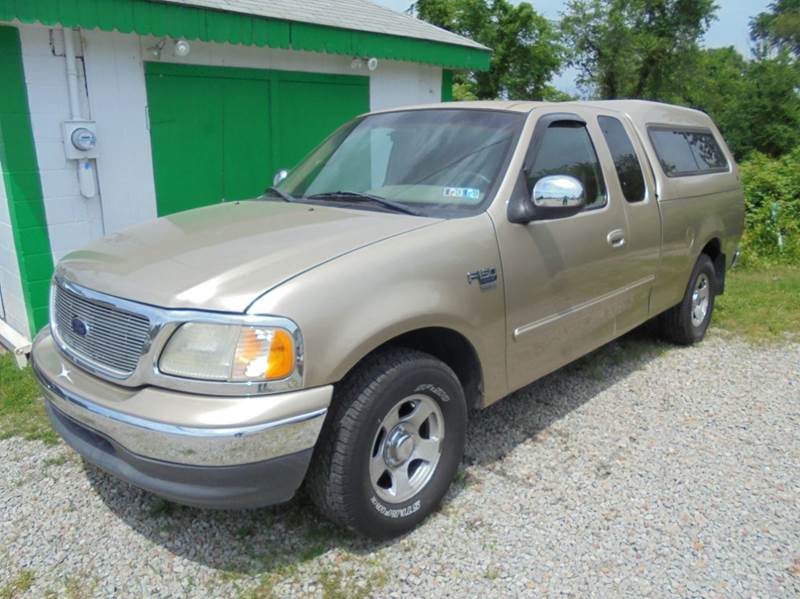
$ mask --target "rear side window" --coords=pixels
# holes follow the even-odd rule
[[[659,127],[649,127],[649,133],[663,170],[669,177],[685,176],[725,171],[728,167],[727,161],[718,144],[709,130]]]
[[[551,175],[570,175],[580,180],[584,188],[586,197],[586,209],[602,207],[606,202],[606,191],[598,158],[586,127],[581,123],[569,121],[556,121],[544,131],[542,142],[533,164],[528,171],[528,179],[529,189],[533,189],[534,185],[540,178]]]
[[[644,178],[641,167],[632,143],[621,122],[613,117],[599,116],[598,121],[610,151],[625,199],[629,202],[638,202],[644,200],[646,191]]]

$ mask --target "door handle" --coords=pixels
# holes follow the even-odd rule
[[[616,229],[608,233],[607,237],[607,241],[612,247],[616,248],[620,248],[625,245],[625,232],[621,229]]]

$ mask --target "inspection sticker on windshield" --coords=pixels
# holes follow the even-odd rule
[[[480,190],[476,188],[448,187],[443,188],[443,194],[445,197],[458,198],[463,198],[475,200],[480,199]]]

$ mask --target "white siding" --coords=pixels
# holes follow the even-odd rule
[[[372,110],[378,110],[413,104],[441,102],[441,90],[442,72],[440,68],[420,64],[388,61],[379,63],[379,68],[373,72],[370,81],[370,101]]]
[[[144,75],[138,36],[93,31],[84,33],[87,79],[90,85],[90,100],[93,117],[97,123],[98,147],[97,172],[103,199],[103,211],[106,234],[111,234],[133,224],[157,218],[155,191],[146,108],[147,102]]]
[[[49,30],[43,27],[20,25],[22,55],[36,152],[38,157],[45,210],[47,216],[49,237],[54,260],[104,234],[100,193],[92,199],[85,199],[79,194],[76,163],[65,159],[61,128],[61,122],[70,119],[65,62],[63,55],[63,39],[59,30],[54,33],[55,48],[51,48]],[[86,95],[81,92],[84,116],[90,117]],[[82,75],[79,60],[80,90],[85,90],[85,82]]]
[[[350,67],[351,57],[335,54],[327,54],[304,52],[249,46],[190,41],[191,49],[189,56],[180,58],[173,55],[171,43],[166,44],[159,62],[252,68],[346,74],[368,74],[367,68],[355,72]],[[141,36],[141,51],[146,60],[152,60],[148,49],[156,44],[161,38],[149,36]]]
[[[29,337],[29,330],[27,315],[20,278],[19,266],[10,221],[7,196],[4,181],[0,175],[0,292],[3,304],[4,314],[0,310],[0,316],[14,329],[25,337]]]

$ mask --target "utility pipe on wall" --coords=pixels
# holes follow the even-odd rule
[[[74,43],[73,30],[64,27],[63,31],[67,79],[69,98],[70,116],[71,120],[82,120],[81,110],[78,93],[78,75]]]
[[[78,74],[73,33],[71,28],[62,28],[64,40],[65,57],[70,113],[71,121],[80,121],[84,120],[81,109],[78,87]],[[81,195],[86,198],[94,198],[97,192],[97,187],[94,170],[93,161],[87,157],[79,157],[77,161],[77,173]],[[64,144],[70,143],[70,140],[65,139]]]

